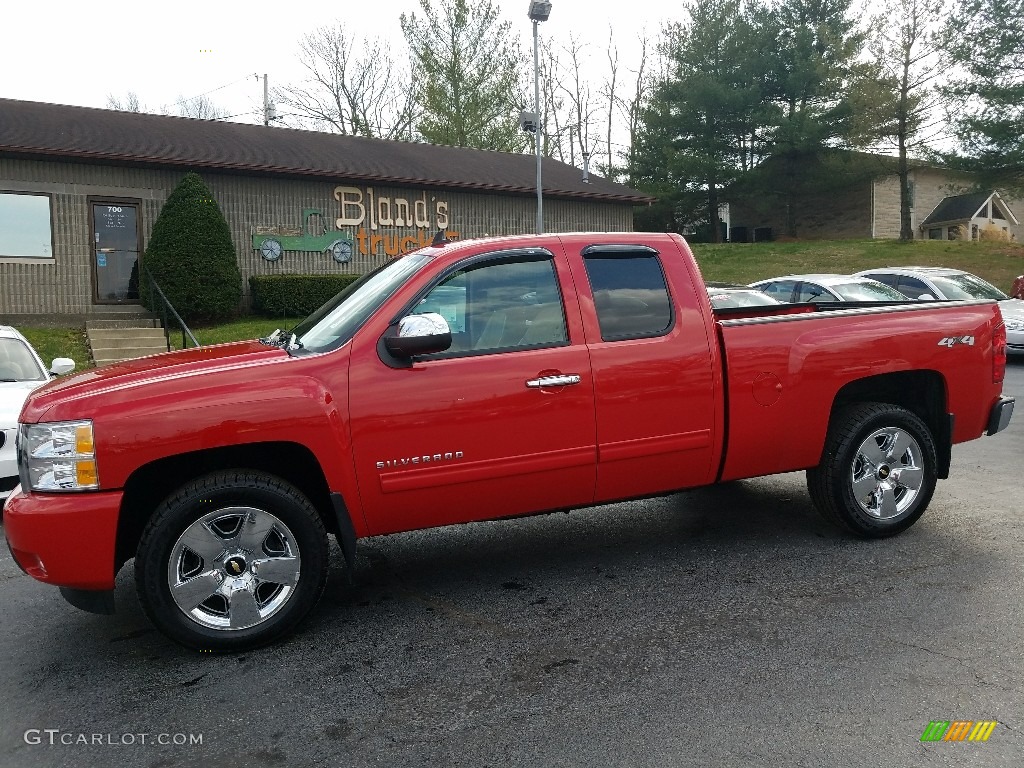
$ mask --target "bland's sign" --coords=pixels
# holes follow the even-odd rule
[[[381,246],[385,255],[394,256],[429,244],[437,230],[444,230],[449,239],[456,239],[460,232],[449,230],[448,202],[422,192],[417,196],[397,197],[379,195],[371,186],[364,189],[347,186],[336,186],[334,196],[339,203],[339,216],[336,222],[337,228],[358,227],[354,235],[360,255],[379,254]],[[380,228],[414,230],[406,234],[379,234]]]

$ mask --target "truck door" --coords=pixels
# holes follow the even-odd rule
[[[704,322],[706,295],[696,291],[677,253],[669,254],[669,261],[651,247],[635,246],[590,246],[569,260],[575,272],[584,272],[594,303],[583,312],[594,375],[598,452],[597,502],[702,485],[712,481],[717,468],[714,463],[716,414],[722,405],[715,400],[714,353]],[[665,276],[668,268],[675,270],[671,293]]]
[[[447,352],[415,358],[411,365],[390,359],[380,342],[380,329],[354,338],[350,383],[350,418],[360,496],[369,529],[375,534],[590,504],[594,493],[596,454],[592,375],[575,292],[560,290],[560,281],[572,285],[565,259],[537,248],[475,256],[450,268],[400,313],[437,312],[446,318],[453,333],[453,345]]]

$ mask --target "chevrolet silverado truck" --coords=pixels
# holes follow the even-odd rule
[[[293,330],[257,340],[168,353],[94,369],[47,384],[28,398],[18,424],[19,486],[6,504],[5,534],[14,559],[29,576],[60,587],[67,601],[86,610],[111,613],[116,572],[131,558],[143,608],[159,630],[192,649],[231,651],[267,644],[291,630],[316,604],[327,582],[329,533],[336,536],[351,573],[357,539],[416,529],[598,505],[743,478],[806,469],[810,498],[827,518],[863,537],[885,537],[905,530],[921,516],[950,467],[952,446],[1007,427],[1014,401],[1001,395],[1007,336],[995,301],[908,303],[889,306],[783,306],[713,310],[700,271],[684,239],[672,234],[619,233],[524,236],[464,241],[419,249],[366,274]]]

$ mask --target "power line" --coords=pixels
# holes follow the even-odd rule
[[[181,101],[190,101],[194,100],[236,84],[248,79],[248,77],[255,77],[258,79],[258,74],[254,73],[252,74],[248,74],[243,77],[236,80],[209,90],[196,96],[191,97],[187,99],[181,99]]]

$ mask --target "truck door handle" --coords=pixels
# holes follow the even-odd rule
[[[581,382],[581,376],[577,374],[557,374],[526,381],[527,388],[534,388],[564,386],[577,384]]]

